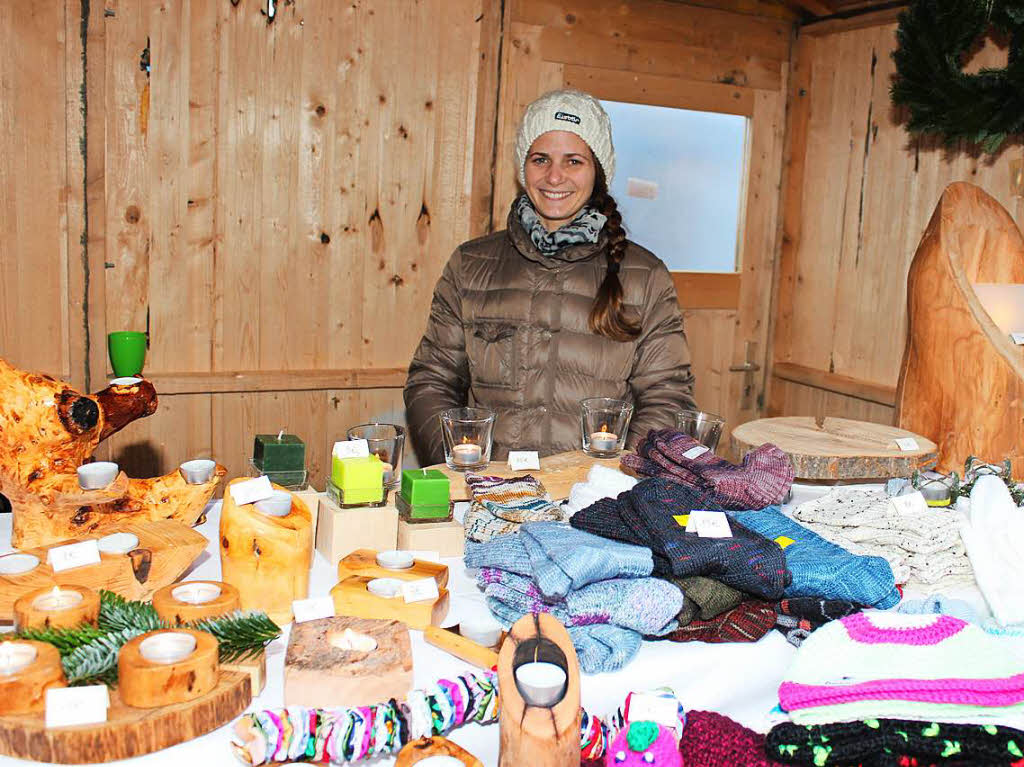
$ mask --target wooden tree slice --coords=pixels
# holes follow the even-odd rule
[[[0,753],[17,758],[66,764],[101,763],[139,756],[166,748],[211,732],[239,716],[252,700],[249,675],[223,671],[216,689],[201,698],[156,709],[131,708],[123,703],[116,689],[111,689],[107,723],[102,724],[46,729],[44,713],[0,717]]]
[[[542,470],[515,471],[509,470],[507,462],[492,462],[483,469],[476,473],[490,476],[509,477],[523,476],[529,474],[540,480],[553,500],[567,499],[572,486],[578,482],[584,482],[591,467],[596,463],[615,469],[619,468],[619,458],[607,459],[599,459],[588,456],[581,451],[573,451],[541,458],[539,462]],[[445,463],[426,468],[439,470],[451,479],[451,499],[455,501],[471,499],[471,494],[465,483],[465,473],[452,470]]]
[[[838,418],[780,417],[752,421],[736,427],[732,432],[733,448],[737,455],[742,456],[764,443],[774,443],[791,458],[796,478],[818,480],[857,479],[879,479],[895,477],[909,477],[915,469],[934,464],[937,455],[935,443],[924,437],[897,427]],[[899,438],[914,438],[919,446],[918,450],[902,451],[894,441]]]

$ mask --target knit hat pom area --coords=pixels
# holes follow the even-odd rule
[[[615,171],[615,157],[612,139],[610,119],[598,100],[585,92],[569,89],[550,91],[538,98],[526,108],[517,134],[515,146],[515,157],[520,184],[525,188],[525,163],[530,147],[537,138],[546,132],[560,130],[574,133],[587,143],[604,172],[607,183],[610,187]]]

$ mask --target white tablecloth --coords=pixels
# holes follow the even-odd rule
[[[795,650],[780,633],[773,631],[753,644],[725,644],[644,642],[636,658],[620,672],[581,677],[582,705],[590,712],[603,717],[616,709],[630,690],[668,686],[674,689],[688,710],[715,710],[763,733],[776,721],[769,713],[777,703],[777,688]],[[109,764],[129,764],[141,767],[170,767],[238,764],[229,746],[232,736],[230,724],[201,737],[149,755]],[[423,641],[422,632],[411,630],[415,686],[420,687],[442,677],[457,675],[470,666]],[[451,608],[445,625],[457,624],[461,611],[483,609],[483,597],[458,557],[442,560],[450,567]],[[289,627],[285,627],[283,636],[267,647],[267,686],[252,702],[250,710],[281,707],[283,698],[283,665]],[[471,724],[455,730],[450,737],[490,767],[498,762],[498,731],[496,723],[486,726]],[[196,528],[211,542],[183,580],[219,579],[221,573],[218,549],[219,503],[212,507],[206,523]],[[311,569],[310,596],[326,595],[337,580],[335,571],[318,552]],[[10,514],[0,515],[0,554],[10,551]],[[803,502],[825,491],[821,488],[794,486],[794,503]],[[977,610],[987,612],[979,593],[974,590],[955,595],[970,600]],[[0,765],[26,764],[22,761],[0,756]],[[379,759],[368,764],[391,765],[394,759]]]

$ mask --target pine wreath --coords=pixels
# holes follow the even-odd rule
[[[890,93],[894,103],[909,108],[910,118],[907,128],[911,133],[939,135],[950,145],[964,139],[990,153],[996,152],[1009,137],[1024,133],[1024,0],[916,0],[899,16],[898,49],[893,53],[897,74]],[[1003,69],[984,69],[974,75],[962,71],[963,57],[991,27],[1010,38],[1008,65]]]

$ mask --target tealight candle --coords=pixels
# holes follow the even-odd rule
[[[215,461],[207,459],[194,459],[182,463],[179,468],[187,484],[194,485],[204,484],[209,481],[213,474],[216,467]]]
[[[206,604],[220,597],[222,590],[219,586],[213,583],[199,582],[194,583],[188,583],[175,587],[171,592],[174,599],[181,602],[192,605]]]
[[[461,760],[451,756],[443,755],[430,756],[415,763],[416,767],[465,767],[465,763]]]
[[[502,626],[488,613],[477,615],[463,619],[459,625],[459,633],[467,639],[485,647],[493,647],[499,642],[502,632]]]
[[[378,646],[378,642],[372,637],[368,635],[354,630],[350,628],[346,628],[339,632],[329,632],[327,639],[329,645],[338,649],[346,651],[373,652]]]
[[[120,377],[110,380],[110,385],[119,386],[129,386],[136,385],[142,382],[143,378],[132,376]]]
[[[374,595],[386,598],[393,598],[400,595],[402,587],[402,580],[395,578],[377,578],[369,581],[366,585],[367,591]]]
[[[139,543],[138,537],[131,533],[123,532],[119,532],[104,536],[96,543],[101,554],[114,555],[120,555],[125,554],[138,547]]]
[[[14,601],[15,624],[18,630],[38,628],[65,628],[78,626],[84,623],[96,625],[99,608],[99,595],[93,590],[83,586],[65,584],[52,587],[48,586],[27,592]]]
[[[77,606],[83,602],[84,598],[82,594],[76,591],[70,590],[62,590],[59,586],[55,586],[53,590],[35,598],[32,602],[32,608],[41,611],[59,611],[68,610]]]
[[[17,575],[29,572],[37,567],[40,561],[38,557],[32,554],[20,553],[13,553],[0,558],[0,574],[7,575]]]
[[[104,461],[85,464],[77,468],[79,484],[82,489],[103,489],[112,483],[116,478],[119,472],[118,463]]]
[[[0,675],[9,676],[20,672],[32,665],[38,654],[36,648],[26,643],[12,642],[0,642]]]
[[[479,445],[472,443],[464,443],[453,446],[452,451],[452,460],[457,464],[464,466],[470,466],[480,463],[482,456],[482,451]]]
[[[160,632],[148,637],[139,644],[139,652],[146,660],[156,664],[167,665],[180,662],[187,658],[195,651],[197,643],[195,637],[190,634],[182,632],[166,631],[168,632]]]
[[[378,565],[386,569],[393,570],[404,570],[412,567],[414,563],[414,557],[406,551],[391,550],[379,552],[376,556],[376,561]]]
[[[566,671],[556,664],[536,661],[523,664],[515,669],[515,677],[517,686],[525,702],[529,705],[549,708],[558,702],[564,694],[567,682]]]
[[[618,440],[618,435],[606,430],[590,433],[590,446],[592,450],[603,452],[611,452],[617,450]]]
[[[274,491],[271,497],[255,502],[254,507],[260,512],[268,516],[283,517],[288,515],[292,506],[292,496],[290,492],[286,491]]]

